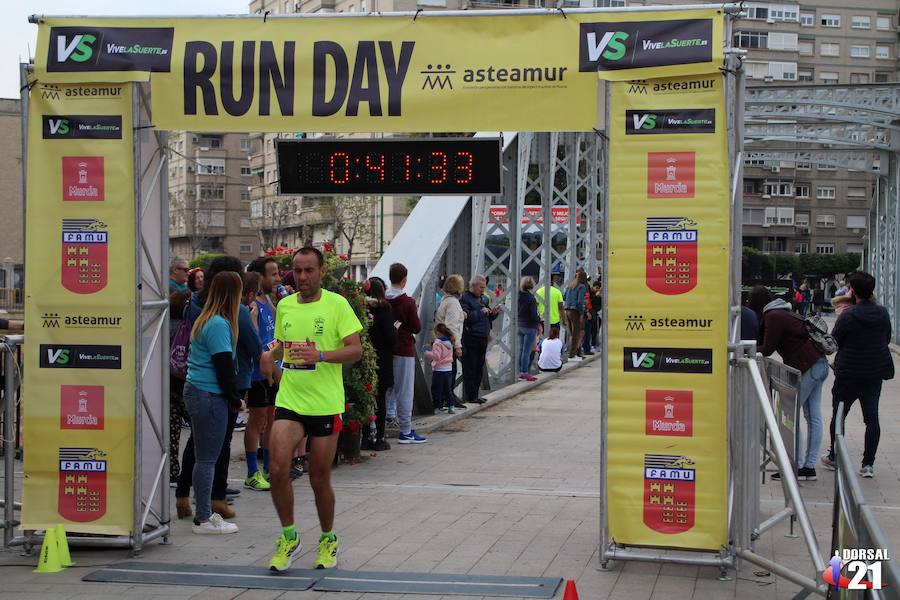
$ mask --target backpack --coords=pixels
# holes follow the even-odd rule
[[[798,290],[797,290],[794,295],[794,301],[798,304],[802,303],[803,299],[803,297],[802,293]]]
[[[170,374],[174,377],[181,380],[186,380],[187,370],[187,365],[191,336],[194,320],[184,317],[176,330],[170,345],[170,358],[169,362],[170,370]]]
[[[834,354],[838,348],[838,344],[832,335],[828,333],[828,327],[824,320],[818,316],[813,316],[803,319],[805,325],[808,333],[814,345],[819,352],[826,356]]]

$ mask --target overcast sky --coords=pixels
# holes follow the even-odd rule
[[[30,14],[56,15],[167,15],[186,14],[195,15],[244,14],[248,12],[249,1],[245,0],[155,0],[149,1],[116,0],[3,0],[2,20],[0,22],[0,98],[19,98],[19,61],[25,61],[34,56],[38,26],[28,23],[27,19]]]

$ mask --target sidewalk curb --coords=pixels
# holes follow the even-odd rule
[[[519,381],[483,396],[488,401],[483,404],[467,404],[467,409],[458,411],[451,415],[445,413],[441,415],[413,416],[413,429],[420,433],[428,433],[439,430],[460,420],[464,419],[503,402],[520,394],[531,390],[583,366],[601,359],[601,352],[597,352],[594,356],[590,356],[578,361],[569,361],[563,367],[561,371],[553,373],[540,373],[536,382]]]

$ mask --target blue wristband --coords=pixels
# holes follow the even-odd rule
[[[319,354],[319,361],[321,362],[325,362],[325,358],[324,351],[320,351]]]

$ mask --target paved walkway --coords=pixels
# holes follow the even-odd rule
[[[789,598],[800,588],[746,565],[728,581],[718,581],[718,569],[636,563],[612,563],[610,571],[598,571],[599,497],[600,361],[592,361],[540,386],[460,419],[431,434],[427,445],[393,447],[390,451],[369,455],[361,465],[339,467],[333,475],[337,496],[337,531],[343,542],[342,569],[423,571],[501,575],[551,576],[576,579],[581,600]],[[93,567],[127,559],[125,551],[75,550],[78,566],[54,575],[34,575],[30,569],[35,560],[0,551],[0,599],[57,598],[125,599],[136,598],[278,600],[435,600],[438,596],[277,592],[239,589],[83,583],[79,579]],[[149,544],[143,555],[144,560],[177,563],[219,563],[224,570],[230,565],[266,565],[279,530],[269,495],[245,490],[235,503],[241,532],[228,538],[192,536],[188,521],[173,521],[172,545]],[[859,481],[888,539],[900,540],[900,469],[894,459],[900,454],[897,426],[900,419],[900,381],[889,381],[882,396],[883,432],[876,479]],[[759,540],[756,551],[813,577],[802,539],[785,537],[787,525],[780,525]],[[832,473],[821,471],[819,481],[801,483],[823,549],[830,544]],[[312,566],[318,527],[309,486],[305,477],[296,483],[298,525],[307,548],[296,564],[303,569]],[[762,511],[769,515],[782,506],[780,485],[769,483],[763,487]],[[849,447],[855,457],[861,454],[862,428],[858,409],[848,420]],[[243,476],[243,463],[235,462],[231,474],[236,484]],[[235,449],[241,449],[240,435],[235,436]],[[822,400],[830,407],[830,392]],[[445,600],[465,599],[446,595]]]

